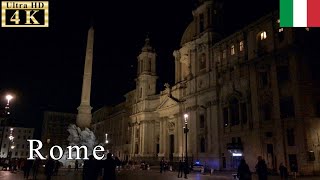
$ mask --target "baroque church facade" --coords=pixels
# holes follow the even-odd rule
[[[106,147],[122,160],[146,160],[152,161],[164,158],[173,162],[184,158],[186,145],[184,130],[185,123],[184,114],[188,114],[188,123],[189,131],[187,141],[187,147],[189,160],[196,161],[218,170],[227,170],[236,169],[241,159],[245,158],[251,170],[254,171],[258,156],[262,156],[270,169],[277,169],[282,161],[291,170],[292,165],[296,165],[302,174],[311,174],[315,172],[320,172],[320,102],[319,79],[313,77],[314,58],[309,51],[307,38],[312,33],[310,29],[300,28],[280,28],[278,12],[271,13],[252,23],[240,30],[226,37],[222,35],[222,4],[216,0],[206,0],[200,2],[197,8],[193,10],[193,20],[186,29],[181,40],[181,47],[173,52],[175,63],[175,85],[166,84],[164,89],[157,95],[156,84],[158,77],[156,71],[156,61],[157,55],[148,38],[137,59],[137,69],[136,88],[125,95],[125,101],[113,107],[104,107],[93,113],[93,123],[92,127],[99,141],[104,141],[106,132],[109,142]]]

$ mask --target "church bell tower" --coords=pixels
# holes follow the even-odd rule
[[[148,96],[157,94],[156,93],[156,81],[158,77],[157,78],[156,71],[156,53],[152,46],[151,46],[149,37],[148,36],[145,40],[145,44],[142,49],[140,54],[137,58],[138,60],[137,73],[136,86],[137,98],[138,100],[142,100],[146,98]]]

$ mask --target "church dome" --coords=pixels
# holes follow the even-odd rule
[[[195,22],[193,20],[188,26],[183,34],[180,44],[182,46],[186,43],[192,41],[194,38],[196,34]]]

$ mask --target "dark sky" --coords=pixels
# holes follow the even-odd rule
[[[57,0],[49,1],[50,9],[49,28],[0,28],[0,58],[1,62],[0,81],[0,97],[4,97],[5,93],[10,92],[15,93],[15,98],[12,102],[12,111],[15,118],[21,121],[27,126],[37,128],[36,133],[37,138],[41,132],[42,110],[53,110],[69,112],[75,112],[80,103],[80,99],[87,33],[92,15],[94,17],[95,37],[91,102],[94,110],[105,105],[112,105],[122,101],[124,94],[134,88],[134,80],[136,72],[136,58],[144,42],[146,32],[150,33],[151,42],[158,53],[158,63],[157,70],[159,77],[159,88],[166,82],[173,83],[174,75],[173,50],[179,48],[180,39],[185,29],[192,19],[192,0],[143,0],[135,1],[131,0],[111,1],[72,1]],[[224,11],[225,33],[229,34],[273,10],[278,8],[278,0],[241,1],[225,0]],[[3,99],[1,105],[6,105]]]

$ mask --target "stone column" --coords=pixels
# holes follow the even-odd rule
[[[173,54],[175,58],[175,83],[179,82],[181,79],[181,65],[180,60],[181,56],[179,51],[177,49]]]
[[[212,125],[211,124],[213,119],[212,118],[211,112],[212,113],[211,107],[211,103],[206,104],[208,105],[207,109],[206,110],[206,122],[207,124],[206,129],[207,135],[206,133],[207,137],[207,145],[206,152],[208,153],[212,153],[212,149],[211,148],[212,144],[211,137],[213,133],[214,129],[212,129]]]
[[[163,156],[164,154],[164,150],[165,152],[164,147],[165,149],[164,140],[164,121],[161,117],[160,122],[160,130],[159,132],[160,136],[159,143],[160,149],[159,156]]]
[[[130,128],[132,128],[132,134],[131,143],[132,141],[131,146],[131,151],[133,153],[131,153],[133,157],[135,153],[135,147],[136,141],[135,143],[136,130],[136,126],[134,125]]]
[[[177,136],[178,145],[177,149],[178,147],[176,154],[177,152],[178,156],[182,156],[182,155],[184,148],[183,149],[184,145],[184,136],[183,129],[184,125],[182,121],[183,121],[182,115],[179,113],[177,116],[177,134],[176,132]]]
[[[93,27],[91,27],[88,32],[87,43],[84,72],[83,79],[82,89],[81,100],[80,106],[76,109],[78,109],[77,119],[76,120],[77,126],[83,129],[86,128],[90,128],[92,117],[92,116],[91,112],[92,108],[90,105],[91,86],[92,72],[93,51],[94,37],[94,31]]]
[[[140,127],[140,144],[141,146],[140,151],[140,155],[143,155],[145,151],[145,144],[144,139],[145,141],[144,137],[145,139],[144,134],[145,130],[144,126],[145,128],[145,123],[143,122],[141,122]]]
[[[219,149],[221,145],[219,141],[219,130],[221,126],[220,125],[222,122],[219,123],[219,120],[222,121],[224,120],[217,118],[219,117],[218,113],[219,114],[218,104],[216,104],[216,102],[213,102],[214,104],[211,105],[209,109],[209,111],[211,115],[211,127],[210,125],[211,130],[210,134],[211,138],[211,153],[214,154],[215,157],[219,157]]]
[[[273,100],[273,115],[272,119],[275,119],[274,123],[276,128],[274,128],[276,137],[276,144],[274,144],[274,149],[275,153],[274,153],[277,159],[277,163],[282,162],[286,165],[289,165],[287,164],[286,163],[286,155],[287,157],[286,150],[285,137],[283,136],[286,132],[284,131],[282,118],[281,120],[280,115],[280,101],[278,84],[277,75],[277,67],[275,61],[272,61],[270,72],[271,86],[273,97],[272,102]]]
[[[192,153],[194,156],[197,152],[197,147],[198,149],[197,142],[198,142],[197,137],[197,120],[196,122],[197,115],[196,110],[192,110],[189,114],[188,125],[189,130],[187,143],[188,149],[188,157],[191,157]]]
[[[175,124],[174,135],[174,156],[178,156],[179,155],[178,150],[179,152],[179,139],[178,132],[179,126],[178,117],[175,116],[175,121],[174,119]]]

